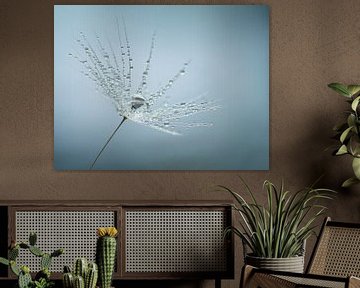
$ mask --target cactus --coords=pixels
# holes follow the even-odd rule
[[[72,274],[73,273],[66,273],[64,274],[63,275],[62,281],[63,283],[63,287],[66,288],[73,288],[74,284],[74,278]]]
[[[21,271],[19,267],[17,266],[15,261],[13,260],[12,259],[9,263],[10,267],[12,271],[15,275],[19,276],[19,275]]]
[[[35,232],[31,232],[29,236],[29,243],[31,246],[35,246],[37,241],[37,236]]]
[[[62,278],[63,282],[63,287],[66,288],[73,288],[74,284],[74,275],[73,277],[72,273],[64,273]]]
[[[57,257],[64,253],[64,249],[59,249],[55,250],[55,251],[51,253],[51,257]]]
[[[64,273],[71,273],[71,268],[70,267],[66,265],[65,267],[64,265],[63,272]]]
[[[19,288],[28,288],[30,284],[32,281],[31,276],[29,272],[29,268],[27,267],[28,272],[23,271],[23,270],[20,272],[18,282]]]
[[[44,253],[37,247],[35,246],[30,245],[32,246],[28,246],[30,247],[28,248],[31,253],[36,256],[39,257],[43,256]]]
[[[22,243],[19,244],[19,247],[23,249],[29,249],[30,245],[27,244],[22,242]]]
[[[117,231],[115,227],[109,227],[105,228],[97,228],[97,234],[99,237],[97,240],[96,255],[96,259],[99,270],[99,282],[101,288],[110,288],[111,286],[112,276],[114,269],[116,254],[116,241]]]
[[[88,266],[88,262],[86,258],[78,258],[75,262],[74,268],[74,272],[75,276],[80,276],[84,279],[85,279],[86,273]]]
[[[41,269],[45,269],[45,268],[49,269],[52,261],[52,258],[50,254],[46,253],[45,252],[41,258],[41,264],[40,262]]]
[[[49,279],[51,274],[48,268],[45,268],[41,270],[35,275],[35,280],[39,281],[43,278],[44,279]]]
[[[1,257],[0,258],[0,263],[8,266],[10,263],[8,259]]]
[[[63,287],[66,288],[73,288],[74,284],[74,277],[69,266],[64,266],[63,274],[62,279]]]
[[[86,271],[85,284],[85,288],[95,288],[96,286],[97,281],[98,277],[98,267],[96,263],[89,263],[87,273]]]
[[[19,254],[19,246],[16,245],[16,246],[8,251],[8,254],[9,260],[13,260],[15,261]]]
[[[88,263],[87,259],[83,258],[77,258],[74,264],[74,272],[71,274],[71,270],[68,266],[64,266],[63,281],[63,288],[79,288],[74,285],[78,285],[81,288],[84,284],[83,288],[95,288],[97,283],[98,275],[98,269],[96,263],[92,263],[86,264]],[[74,283],[77,282],[77,284]]]
[[[84,280],[82,276],[77,275],[77,276],[74,277],[73,287],[76,288],[85,288],[85,285]]]
[[[42,250],[35,246],[36,244],[37,237],[35,233],[30,233],[29,240],[29,244],[23,242],[17,243],[12,240],[8,251],[8,259],[0,257],[0,263],[9,266],[12,271],[18,278],[18,284],[19,288],[39,287],[50,287],[54,283],[50,281],[50,273],[49,268],[53,257],[59,256],[64,253],[63,249],[59,249],[50,254],[48,253],[44,253]],[[19,267],[16,262],[20,249],[28,250],[29,252],[38,257],[41,257],[41,264],[40,262],[41,270],[35,275],[35,281],[32,280],[29,267],[25,266]]]

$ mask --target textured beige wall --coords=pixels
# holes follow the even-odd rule
[[[336,95],[325,86],[334,81],[360,83],[360,22],[356,20],[360,14],[360,0],[317,0],[229,1],[225,3],[264,3],[270,6],[270,144],[271,170],[264,172],[243,171],[237,172],[125,172],[121,171],[105,172],[56,172],[53,165],[53,1],[39,1],[0,0],[0,200],[39,199],[43,200],[60,199],[155,200],[191,200],[230,199],[225,195],[205,189],[211,184],[224,184],[235,188],[239,186],[237,175],[243,176],[261,199],[265,199],[261,187],[264,178],[279,183],[283,178],[289,189],[298,189],[308,184],[325,172],[321,185],[339,190],[338,200],[334,201],[328,213],[335,219],[360,222],[360,186],[345,191],[338,188],[343,180],[351,173],[350,163],[344,158],[334,158],[324,149],[331,144],[332,126],[340,120],[346,105],[341,97]],[[236,281],[226,281],[226,287],[237,287],[238,275]],[[238,251],[236,269],[240,269],[241,257]],[[57,4],[70,4],[72,1],[56,1]],[[95,3],[95,1],[74,1],[78,3]],[[109,1],[105,3],[126,3]],[[204,0],[196,3],[210,3]],[[205,286],[213,285],[206,282]],[[195,3],[188,1],[180,3]]]

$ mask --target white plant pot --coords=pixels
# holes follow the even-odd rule
[[[286,258],[269,258],[257,257],[249,255],[246,255],[245,259],[245,263],[252,266],[259,268],[272,270],[277,271],[295,272],[299,273],[303,273],[304,271],[304,256],[298,256]]]

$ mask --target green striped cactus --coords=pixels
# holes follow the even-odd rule
[[[96,263],[89,263],[87,273],[86,271],[85,284],[85,288],[95,288],[96,286],[97,281],[98,277],[98,267]]]
[[[112,276],[114,269],[116,254],[116,238],[117,232],[116,228],[112,227],[108,227],[106,228],[98,228],[97,233],[99,237],[97,241],[96,254],[96,259],[99,271],[99,280],[100,288],[111,288]]]
[[[87,268],[88,270],[88,262],[86,258],[78,258],[75,262],[74,268],[74,272],[75,276],[80,276],[84,279],[85,279]]]
[[[85,288],[85,285],[84,280],[82,276],[77,275],[77,276],[74,277],[73,286],[75,288]]]
[[[62,278],[63,286],[65,288],[73,288],[74,286],[74,277],[72,273],[64,273]]]
[[[97,283],[98,275],[98,268],[96,264],[91,262],[90,261],[89,265],[87,259],[83,258],[77,258],[74,264],[74,270],[73,274],[68,266],[64,266],[63,281],[63,287],[66,288],[95,288]]]

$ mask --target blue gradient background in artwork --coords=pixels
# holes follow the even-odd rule
[[[87,170],[103,145],[121,120],[112,103],[95,90],[95,84],[81,73],[83,66],[67,54],[81,49],[76,41],[81,31],[95,44],[97,35],[105,42],[117,43],[116,16],[120,21],[122,30],[122,17],[126,25],[134,61],[133,82],[137,88],[149,51],[152,34],[156,31],[156,40],[149,80],[149,90],[155,91],[177,73],[185,61],[192,59],[187,73],[178,80],[168,92],[170,102],[175,103],[195,99],[205,93],[208,99],[217,101],[222,108],[216,111],[202,113],[183,119],[187,121],[212,122],[214,126],[177,130],[183,135],[174,136],[128,121],[120,129],[99,159],[94,169],[102,170],[269,170],[269,16],[268,7],[263,5],[206,5],[172,6],[84,5],[55,5],[54,12],[54,98],[54,165],[57,170]]]

